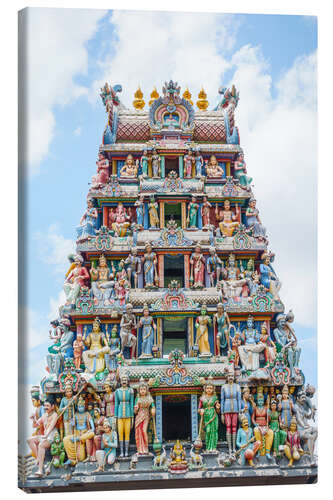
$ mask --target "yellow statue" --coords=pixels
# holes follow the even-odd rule
[[[202,88],[198,95],[197,107],[201,110],[207,110],[209,103],[207,99],[207,95],[204,90],[203,88]]]
[[[133,156],[129,154],[126,159],[125,163],[121,169],[120,170],[120,177],[127,178],[136,178],[137,176],[138,167],[138,163],[135,163]]]
[[[195,326],[197,331],[196,336],[196,343],[199,349],[199,356],[210,356],[211,354],[210,348],[209,339],[208,327],[212,322],[211,318],[207,315],[206,308],[202,307],[200,315],[196,320]]]
[[[83,359],[85,366],[86,370],[85,371],[89,373],[96,373],[104,371],[105,367],[105,354],[109,353],[110,349],[108,345],[107,340],[104,334],[100,328],[100,320],[96,317],[93,323],[93,327],[92,332],[83,340],[87,348],[89,349],[83,352]]]
[[[159,94],[156,89],[156,87],[154,87],[154,88],[150,95],[151,98],[148,104],[149,104],[149,108],[152,105],[155,100],[159,98]]]
[[[193,106],[193,101],[191,99],[192,96],[187,86],[186,89],[183,94],[183,98],[186,100]]]
[[[172,460],[170,463],[169,468],[172,470],[178,471],[186,469],[188,464],[187,465],[186,454],[178,438],[171,452],[170,453],[170,457]]]
[[[206,166],[206,171],[208,179],[209,178],[220,178],[223,176],[224,172],[223,168],[219,166],[218,162],[215,156],[213,155],[212,155],[209,160],[209,161]]]
[[[143,109],[145,105],[145,101],[143,99],[143,94],[139,86],[137,90],[134,95],[134,98],[133,105],[135,109]]]
[[[73,466],[79,462],[88,461],[93,461],[93,445],[94,431],[92,430],[94,427],[93,420],[89,412],[85,410],[85,402],[82,396],[80,396],[77,405],[77,411],[74,418],[74,433],[66,436],[63,440],[64,446],[68,459]]]

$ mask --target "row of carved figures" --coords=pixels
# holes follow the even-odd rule
[[[186,216],[186,228],[194,230],[199,228],[199,215],[201,216],[202,226],[202,230],[212,230],[216,232],[216,236],[221,237],[232,237],[241,224],[241,209],[236,203],[235,210],[232,209],[229,200],[225,200],[222,209],[215,202],[215,209],[205,195],[200,204],[196,196],[192,196],[191,201],[187,203]],[[118,203],[117,207],[109,209],[108,220],[108,227],[114,231],[115,236],[122,237],[127,236],[130,227],[135,226],[137,230],[144,229],[145,208],[144,196],[142,193],[134,204],[136,214],[135,218],[130,209],[126,209],[121,201]],[[77,241],[80,242],[94,237],[98,228],[98,211],[94,204],[93,198],[88,198],[87,204],[87,208],[80,221],[80,223],[76,230],[77,234]],[[246,228],[254,237],[263,242],[267,242],[266,230],[261,222],[255,199],[251,198],[244,215]],[[152,194],[147,205],[149,224],[149,229],[160,229],[159,205]],[[213,222],[212,211],[214,211],[215,219],[215,225]]]
[[[156,179],[161,178],[161,158],[154,147],[150,150],[144,149],[140,159],[134,160],[133,155],[129,154],[126,158],[124,165],[120,168],[119,175],[119,179],[138,179],[140,174],[144,179],[149,177],[149,172],[151,172],[151,178]],[[225,171],[219,164],[216,156],[212,155],[208,160],[204,160],[199,150],[194,151],[190,148],[184,156],[184,178],[186,179],[206,177],[208,179],[222,179],[225,175]],[[110,163],[105,154],[101,151],[98,156],[97,165],[97,174],[93,176],[91,185],[92,189],[99,189],[106,185],[109,181],[110,175]],[[234,177],[239,180],[239,185],[246,190],[249,190],[253,179],[247,175],[247,171],[243,153],[239,153],[237,160],[234,163]]]
[[[51,394],[42,403],[38,390],[32,393],[32,399],[35,410],[31,416],[34,432],[28,441],[32,454],[37,460],[38,469],[35,474],[40,477],[50,472],[51,467],[75,466],[79,462],[97,462],[95,473],[104,471],[106,465],[114,465],[119,450],[119,458],[128,457],[131,430],[134,425],[136,457],[149,455],[149,439],[148,428],[151,423],[154,440],[154,450],[161,449],[158,442],[155,419],[156,411],[154,400],[150,393],[148,383],[141,379],[137,387],[136,396],[127,376],[121,376],[120,385],[116,390],[116,377],[113,372],[104,383],[105,392],[99,393],[85,383],[74,396],[73,382],[69,379],[65,384],[63,397],[54,398]],[[266,388],[269,392],[265,395],[263,386],[259,386],[253,394],[247,386],[242,389],[230,372],[218,398],[212,377],[205,380],[203,393],[199,400],[198,411],[200,423],[197,436],[192,447],[192,453],[197,455],[197,465],[202,465],[200,454],[203,436],[207,453],[217,453],[219,429],[219,414],[226,433],[229,463],[234,461],[238,455],[240,465],[253,465],[256,454],[266,457],[267,464],[272,463],[272,458],[286,456],[291,467],[306,453],[313,462],[318,429],[310,421],[315,419],[315,408],[312,402],[314,387],[299,388],[296,395],[290,395],[287,384],[283,387],[281,393],[273,387]],[[186,455],[178,441],[171,455],[170,468],[186,465]],[[52,459],[44,470],[45,453],[49,449]],[[159,453],[155,464],[161,466]]]

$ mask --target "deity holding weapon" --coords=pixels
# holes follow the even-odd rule
[[[218,205],[216,202],[215,209],[215,213],[216,219],[219,223],[219,229],[222,237],[232,237],[235,230],[239,225],[241,223],[239,222],[240,218],[240,210],[237,204],[235,206],[235,215],[231,209],[229,200],[224,200],[224,206],[223,210],[218,211]]]
[[[137,178],[138,165],[134,160],[132,154],[129,154],[125,160],[125,164],[121,167],[120,172],[120,177],[122,178],[126,178],[133,179]]]
[[[79,462],[89,461],[93,461],[93,450],[94,426],[93,418],[91,416],[88,411],[85,410],[85,402],[81,394],[78,399],[77,408],[77,412],[74,417],[72,424],[74,428],[73,434],[65,436],[63,441],[65,450],[68,458],[67,463],[71,465],[75,465]]]

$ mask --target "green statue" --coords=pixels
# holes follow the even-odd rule
[[[50,451],[52,456],[52,460],[51,464],[56,468],[63,467],[66,455],[63,442],[61,441],[60,436],[58,432],[56,432],[54,436],[54,439],[51,445]]]

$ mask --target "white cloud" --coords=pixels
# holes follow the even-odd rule
[[[50,145],[56,133],[54,112],[55,106],[64,106],[83,95],[87,93],[87,89],[75,81],[75,76],[87,73],[88,65],[88,52],[85,44],[93,36],[97,29],[99,20],[105,15],[106,11],[101,10],[75,9],[48,9],[30,8],[24,13],[27,17],[27,32],[26,49],[27,70],[25,86],[27,91],[27,163],[32,173],[39,172],[41,162],[49,152]]]
[[[59,233],[59,228],[57,224],[51,225],[46,233],[37,232],[33,235],[38,244],[38,256],[40,260],[49,266],[53,274],[63,276],[69,267],[68,255],[75,252],[75,243],[72,239],[67,239]]]
[[[82,133],[82,128],[83,127],[79,126],[75,128],[73,132],[73,135],[78,136],[80,136]]]

